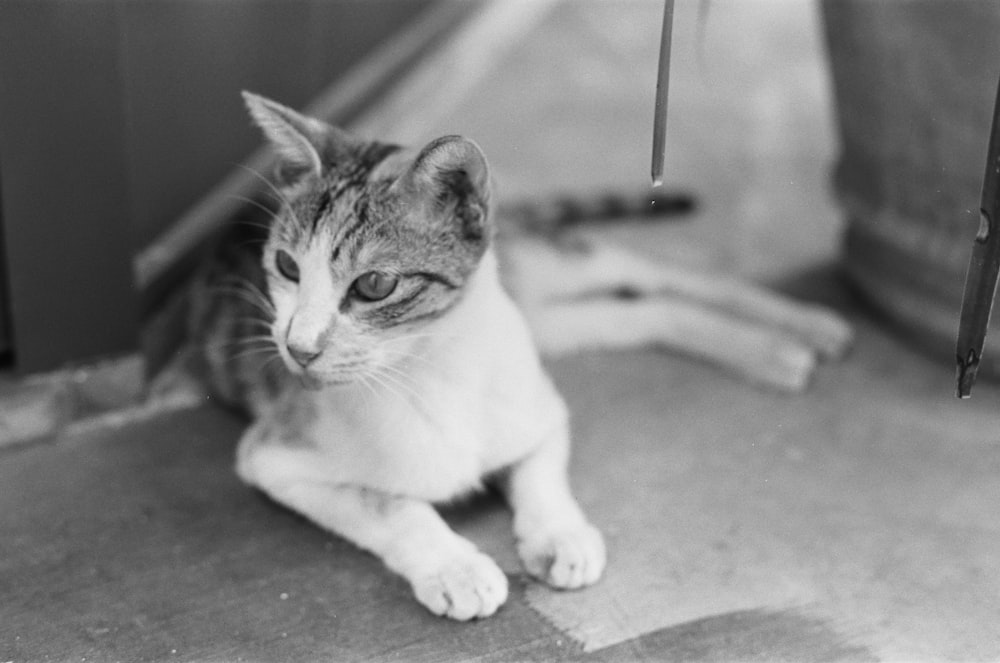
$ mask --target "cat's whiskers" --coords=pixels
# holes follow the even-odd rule
[[[233,340],[232,344],[242,344],[244,345],[252,343],[262,343],[276,346],[276,342],[271,334],[267,333],[268,334],[255,334],[243,336]]]
[[[389,367],[398,364],[406,365],[411,360],[419,361],[422,367],[431,369],[436,366],[435,362],[424,356],[410,352],[392,350],[383,348],[382,353],[393,364],[385,364]]]
[[[399,389],[403,390],[405,394],[397,392],[397,395],[403,396],[408,395],[412,398],[403,400],[413,400],[426,411],[430,409],[428,403],[423,395],[419,390],[419,386],[413,378],[408,374],[390,365],[383,364],[375,367],[381,377],[389,381]]]
[[[253,206],[267,214],[272,221],[278,220],[278,212],[271,208],[250,197],[237,194],[230,194],[231,198],[241,201]],[[269,230],[270,226],[267,224],[249,221],[241,221],[240,223]]]
[[[237,348],[245,348],[252,345],[265,346],[276,346],[273,337],[269,335],[249,335],[220,342],[205,344],[205,349],[216,350],[227,350]]]
[[[261,292],[259,288],[252,283],[244,279],[241,281],[234,279],[236,282],[231,285],[219,285],[212,288],[214,292],[233,295],[254,306],[269,317],[273,319],[276,313],[273,303]]]
[[[423,408],[423,403],[415,398],[416,397],[393,381],[385,373],[379,373],[377,377],[373,376],[382,386],[385,391],[402,401]]]
[[[383,341],[381,351],[386,355],[393,358],[401,360],[412,359],[419,360],[429,367],[435,366],[435,363],[425,356],[410,349],[404,350],[393,348],[392,344],[396,343],[411,342],[415,340],[428,339],[439,339],[443,338],[440,334],[430,333],[416,333],[387,339]]]
[[[291,203],[285,195],[266,177],[254,169],[244,164],[237,164],[242,168],[253,175],[262,182],[268,186],[270,190],[274,193],[279,201],[283,202],[288,209],[296,223],[300,222]]]
[[[447,338],[439,333],[425,332],[423,333],[416,333],[408,334],[387,338],[382,342],[386,345],[394,343],[414,341],[415,340],[430,339],[434,340]]]
[[[262,355],[270,353],[277,357],[280,357],[277,347],[273,345],[248,348],[234,354],[226,358],[227,361],[233,361],[257,355]]]
[[[373,386],[369,382],[369,378],[370,376],[363,372],[357,374],[357,381],[368,391],[362,396],[367,404],[371,402],[368,395],[370,394],[372,398],[377,398],[377,392]]]
[[[415,387],[419,386],[410,374],[391,364],[383,364],[378,367],[396,376],[401,380]]]
[[[384,391],[401,398],[403,397],[381,378],[377,371],[371,370],[365,373],[366,378],[370,378],[374,383]],[[379,396],[378,391],[373,388],[373,393],[376,398]]]
[[[418,338],[440,338],[444,337],[440,333],[432,332],[422,332],[418,333],[413,333],[390,337],[384,342],[393,342]]]
[[[403,380],[401,376],[409,377],[400,372],[397,376],[385,370],[390,367],[383,365],[373,366],[369,375],[382,385],[386,390],[405,401],[407,401],[418,406],[426,412],[430,409],[426,400],[416,389],[416,385],[409,384]]]
[[[244,284],[246,288],[245,292],[257,303],[257,308],[267,315],[270,322],[277,316],[277,310],[270,298],[265,294],[256,286],[248,281]]]
[[[244,240],[238,243],[239,248],[256,245],[264,245],[268,241],[266,237],[265,238],[249,239]]]
[[[273,337],[270,333],[272,326],[272,321],[261,318],[247,316],[243,317],[239,317],[234,319],[235,322],[242,324],[253,326],[258,326],[268,331],[267,335]]]
[[[276,360],[281,360],[282,358],[279,352],[275,352],[275,354],[265,359],[259,366],[257,370],[263,373],[270,369],[270,365]]]
[[[250,293],[257,297],[262,302],[273,310],[273,305],[267,294],[262,291],[257,285],[245,277],[240,276],[236,277],[234,275],[233,279],[236,285],[244,287]]]

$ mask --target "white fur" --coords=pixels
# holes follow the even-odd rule
[[[506,598],[506,580],[495,564],[450,530],[429,504],[451,500],[481,486],[484,476],[503,471],[502,485],[514,510],[514,526],[523,560],[528,571],[558,587],[578,587],[597,580],[605,563],[603,540],[583,515],[569,491],[566,474],[569,440],[566,407],[541,367],[524,319],[499,284],[495,257],[487,253],[457,307],[421,331],[402,358],[376,382],[358,382],[289,394],[295,403],[285,403],[259,418],[241,439],[237,467],[241,477],[292,508],[376,554],[412,583],[416,597],[434,612],[461,619],[490,615]],[[284,425],[275,421],[297,403],[307,424],[291,439],[283,438]]]

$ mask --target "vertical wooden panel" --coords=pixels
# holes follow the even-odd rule
[[[11,348],[9,325],[10,316],[9,311],[9,298],[7,290],[7,271],[5,261],[5,255],[3,233],[2,204],[2,187],[0,187],[0,366],[4,365],[9,361]],[[2,182],[2,174],[0,174],[0,182]]]
[[[2,210],[16,368],[27,372],[53,368],[69,360],[79,360],[131,350],[137,343],[137,302],[131,266],[125,105],[119,56],[119,23],[116,4],[110,0],[97,2],[8,0],[0,1],[0,177]]]
[[[138,311],[130,260],[133,252],[156,237],[261,141],[246,117],[238,92],[242,88],[254,89],[299,107],[427,6],[430,0],[399,0],[371,3],[352,0],[173,0],[169,2],[123,2],[119,0],[0,0],[0,209],[7,242],[4,254],[10,279],[7,289],[18,368],[34,371],[130,349],[136,344]]]

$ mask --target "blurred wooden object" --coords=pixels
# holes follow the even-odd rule
[[[957,393],[960,398],[968,398],[977,375],[992,309],[994,305],[1000,268],[1000,234],[996,225],[1000,220],[1000,86],[998,86],[997,99],[995,103],[980,204],[980,226],[973,245],[966,281],[956,348],[957,370]]]
[[[823,4],[826,36],[831,60],[842,149],[835,176],[836,192],[849,220],[843,256],[848,276],[857,289],[907,337],[952,364],[965,275],[972,243],[979,225],[978,207],[996,84],[1000,70],[1000,4],[987,0],[956,3],[927,0],[888,2],[877,0],[826,0]],[[1000,336],[995,319],[981,369],[984,374],[1000,375]]]
[[[6,274],[0,277],[6,281],[15,366],[20,372],[46,371],[67,362],[134,350],[138,341],[138,294],[132,280],[131,156],[128,150],[126,104],[122,93],[124,64],[119,51],[119,14],[115,3],[37,2],[0,2],[0,178]]]

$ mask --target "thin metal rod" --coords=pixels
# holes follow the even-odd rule
[[[654,187],[662,185],[665,153],[666,131],[672,28],[674,0],[664,0],[664,9],[658,67],[654,116],[653,147],[651,169],[652,183]]]
[[[1000,273],[1000,176],[1000,84],[998,84],[981,198],[980,213],[980,227],[974,242],[966,279],[957,343],[957,395],[961,398],[969,398],[975,381],[981,358]]]

